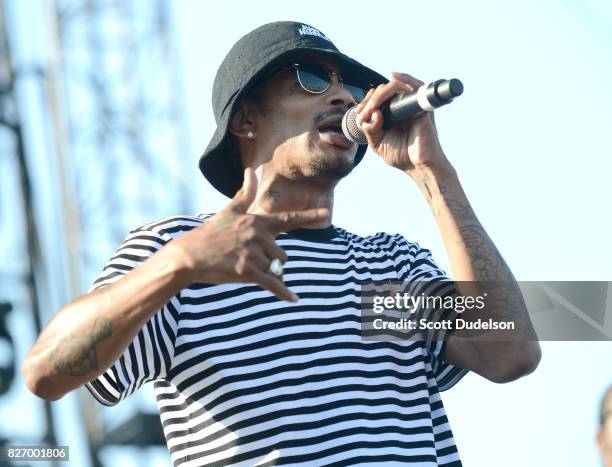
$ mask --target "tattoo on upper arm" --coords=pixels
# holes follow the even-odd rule
[[[110,320],[103,318],[96,318],[90,330],[83,335],[78,335],[74,334],[60,342],[53,354],[54,366],[57,371],[63,374],[71,376],[82,376],[94,370],[98,369],[98,363],[96,347],[98,343],[108,338],[112,335],[111,324]]]

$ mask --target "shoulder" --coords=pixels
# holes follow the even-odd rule
[[[404,250],[413,254],[422,249],[419,244],[408,241],[404,236],[398,233],[377,232],[377,233],[371,235],[363,236],[353,233],[341,228],[335,227],[339,235],[359,247],[364,248],[387,250]]]
[[[202,225],[212,214],[200,214],[196,215],[182,215],[170,216],[147,223],[136,228],[130,232],[129,236],[142,235],[151,235],[160,239],[161,241],[166,242],[183,235],[187,232]]]

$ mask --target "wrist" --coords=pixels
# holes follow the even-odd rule
[[[405,172],[410,176],[420,189],[429,205],[433,207],[434,203],[444,200],[444,195],[450,191],[458,184],[458,178],[455,170],[450,163],[446,164],[431,164],[419,166]]]
[[[436,219],[444,211],[449,199],[459,199],[465,196],[455,169],[448,161],[437,164],[420,165],[406,172],[413,180],[417,185],[422,193],[427,203],[432,210],[433,214]]]
[[[187,287],[193,282],[194,272],[194,267],[193,262],[190,256],[181,245],[180,239],[176,239],[168,243],[160,253],[165,256],[165,262],[168,266],[172,279],[180,289]]]
[[[449,182],[457,178],[456,170],[443,153],[440,157],[435,158],[435,160],[424,164],[415,165],[410,169],[403,171],[408,175],[416,182],[425,178],[431,178],[443,182]]]

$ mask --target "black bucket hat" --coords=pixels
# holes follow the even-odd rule
[[[219,191],[231,199],[243,184],[243,173],[237,169],[231,159],[227,146],[227,136],[229,123],[237,107],[238,102],[254,85],[261,78],[273,68],[278,66],[298,52],[314,51],[337,58],[346,70],[362,75],[365,82],[373,86],[388,82],[386,78],[355,60],[340,52],[336,47],[322,32],[311,26],[297,22],[284,21],[266,24],[243,36],[232,48],[226,56],[218,70],[213,86],[213,109],[217,128],[208,146],[199,160],[199,168],[208,181]],[[364,156],[367,146],[359,145],[354,161],[357,165]]]

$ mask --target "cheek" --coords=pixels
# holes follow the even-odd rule
[[[292,88],[286,83],[281,83],[276,95],[269,99],[269,114],[265,116],[264,124],[266,131],[262,136],[266,138],[269,144],[284,151],[289,150],[294,151],[299,149],[303,151],[314,146],[320,137],[315,127],[314,118],[317,112],[317,101],[310,96],[303,96],[300,91]]]
[[[313,131],[312,122],[307,119],[304,115],[296,115],[295,113],[279,112],[272,119],[268,120],[269,136],[270,140],[280,148],[295,149],[298,147],[312,146],[318,139],[319,135],[317,131]]]
[[[293,131],[289,134],[285,134],[285,136],[277,141],[277,147],[276,151],[286,155],[288,154],[295,155],[311,152],[317,145],[318,138],[313,134],[308,132],[296,133]]]

